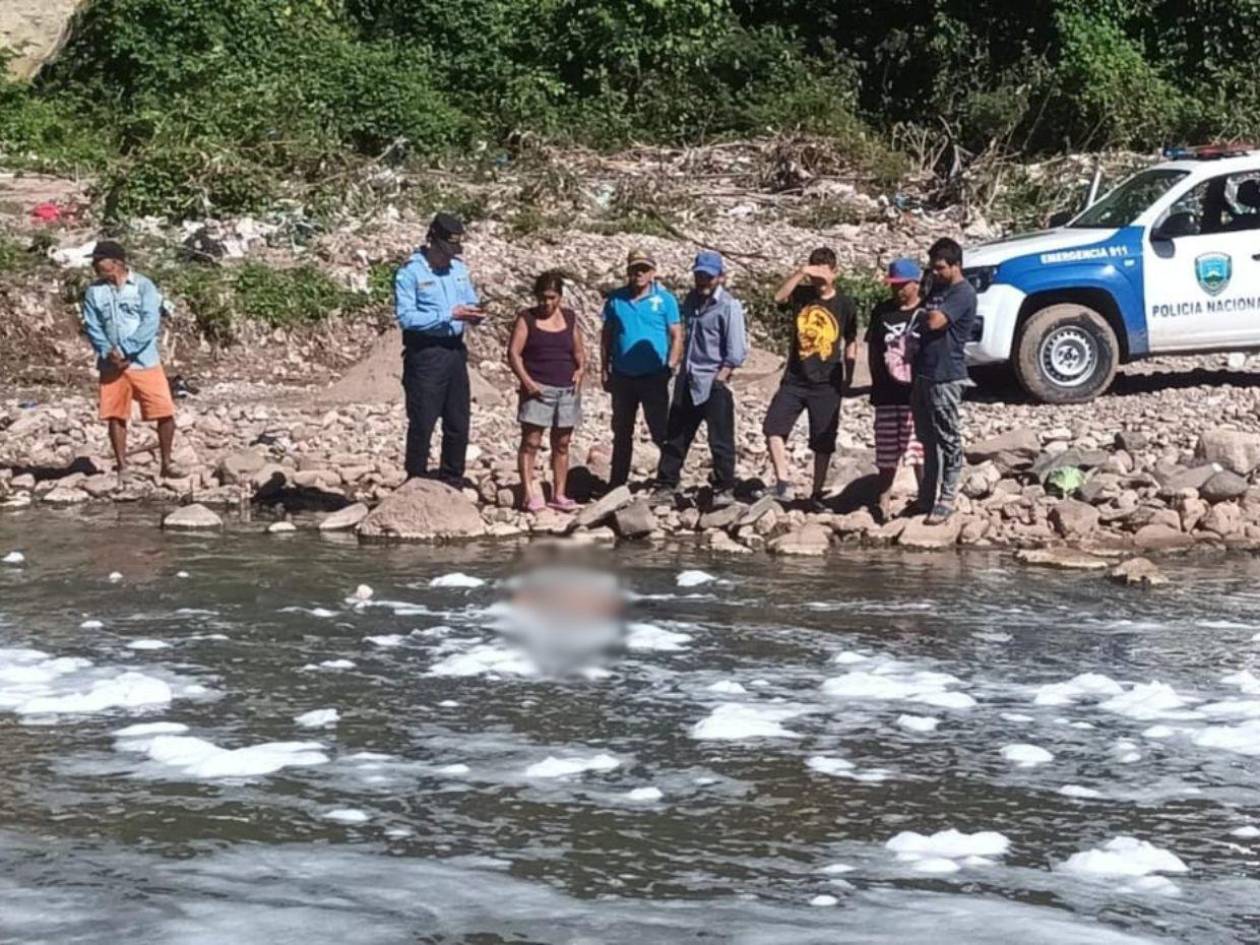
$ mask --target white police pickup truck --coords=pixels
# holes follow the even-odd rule
[[[967,354],[971,364],[1011,363],[1022,386],[1037,400],[1052,403],[1086,402],[1108,389],[1119,364],[1154,355],[1260,348],[1260,150],[1215,147],[1165,152],[1169,160],[1135,174],[1062,227],[968,248],[964,255],[965,274],[979,292],[978,319]]]

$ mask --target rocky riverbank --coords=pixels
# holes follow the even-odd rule
[[[610,407],[603,391],[585,391],[586,420],[576,438],[572,492],[588,504],[577,515],[521,513],[515,466],[514,398],[504,368],[493,361],[480,364],[468,486],[462,494],[431,484],[406,487],[400,462],[405,418],[400,402],[336,403],[329,390],[218,384],[180,403],[176,459],[191,474],[181,481],[158,481],[152,431],[138,424],[133,435],[133,476],[122,488],[116,483],[90,397],[70,392],[35,404],[6,400],[0,413],[0,505],[7,509],[113,501],[146,501],[251,509],[256,520],[276,528],[357,529],[363,539],[471,537],[697,541],[718,552],[822,555],[835,542],[867,542],[920,550],[961,546],[1023,549],[1028,563],[1092,569],[1117,556],[1205,548],[1260,549],[1260,396],[1239,356],[1153,361],[1125,371],[1111,394],[1093,404],[1060,408],[1023,403],[1014,391],[977,389],[966,407],[968,463],[956,517],[935,529],[909,517],[878,523],[867,507],[874,498],[872,410],[860,394],[845,403],[842,437],[824,512],[752,498],[769,470],[759,425],[778,378],[779,359],[760,351],[737,379],[739,466],[745,500],[728,510],[707,510],[707,447],[702,434],[688,464],[685,497],[673,507],[653,505],[644,490],[604,492]],[[641,429],[635,460],[635,476],[647,480],[658,456]],[[798,482],[806,483],[809,455],[799,437],[792,455]],[[910,498],[914,482],[907,470],[899,482],[903,503]],[[185,525],[217,520],[184,510]]]

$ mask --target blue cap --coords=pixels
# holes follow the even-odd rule
[[[885,281],[889,284],[896,284],[921,281],[923,277],[923,271],[917,262],[908,258],[900,258],[892,262],[889,267],[887,276]]]
[[[693,272],[706,274],[712,277],[716,277],[724,274],[724,264],[721,256],[717,251],[705,250],[696,255],[693,265]]]

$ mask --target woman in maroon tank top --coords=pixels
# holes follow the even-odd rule
[[[584,369],[585,357],[575,312],[562,306],[564,280],[558,272],[546,272],[535,279],[534,292],[538,304],[517,314],[508,350],[508,360],[521,385],[518,419],[522,426],[522,437],[518,453],[518,465],[522,486],[522,504],[527,511],[539,512],[548,504],[534,482],[535,467],[544,429],[550,429],[553,481],[551,508],[572,512],[577,504],[565,494],[573,429],[580,423],[580,385]]]

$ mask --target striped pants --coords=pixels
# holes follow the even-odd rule
[[[938,505],[953,506],[964,463],[961,430],[961,403],[965,383],[961,381],[933,382],[915,377],[911,396],[914,425],[925,452],[924,472],[920,486],[919,503],[926,510]]]
[[[875,407],[875,440],[876,466],[880,469],[896,469],[903,460],[909,465],[922,465],[924,457],[923,447],[916,436],[911,408],[907,405],[881,405]]]

